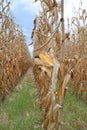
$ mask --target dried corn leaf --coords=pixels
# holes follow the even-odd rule
[[[65,65],[63,61],[60,65],[60,69],[62,78],[64,79],[65,73]]]
[[[50,121],[48,122],[52,122],[53,115],[52,106],[50,106],[48,112],[46,114],[46,118]]]
[[[47,129],[47,127],[49,123],[49,119],[45,119],[42,125],[42,128]]]
[[[66,74],[66,75],[63,82],[62,87],[62,93],[64,96],[64,91],[66,86],[69,81],[71,76],[69,75],[71,74]]]
[[[62,88],[62,84],[59,85],[58,94],[58,100],[60,100],[62,96],[63,92]]]
[[[43,62],[39,59],[41,58],[34,58],[34,65],[43,65]]]
[[[54,130],[55,128],[55,124],[56,126],[55,122],[50,122],[48,128],[48,130]]]
[[[60,104],[56,104],[53,109],[54,112],[56,112],[61,108],[62,108]]]
[[[46,107],[44,108],[49,109],[50,105],[51,105],[52,101],[51,93],[50,93],[46,96],[46,100],[45,104],[46,102]]]
[[[50,73],[52,73],[50,69],[44,66],[39,66],[39,67],[41,70],[42,71],[46,74],[46,77],[47,75],[50,79],[52,74]]]

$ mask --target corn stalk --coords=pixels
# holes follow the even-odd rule
[[[54,0],[44,0],[46,1],[41,0],[42,13],[41,11],[40,14],[34,21],[34,27],[32,33],[32,37],[31,35],[34,45],[34,64],[33,68],[35,77],[35,79],[39,93],[39,101],[40,107],[43,112],[43,123],[42,127],[43,129],[52,130],[58,129],[59,130],[61,129],[62,116],[64,100],[65,99],[66,87],[67,84],[70,79],[70,74],[65,76],[64,73],[64,69],[63,65],[61,68],[61,64],[62,63],[58,62],[57,57],[56,57],[61,49],[60,40],[60,24],[62,21],[62,41],[64,42],[65,37],[64,36],[64,28],[63,3],[61,9],[61,4],[63,1],[60,3],[58,3]],[[62,83],[60,80],[62,86],[59,85],[58,98],[58,103],[56,93],[57,93],[56,89],[58,78],[59,70],[61,70],[62,79]],[[62,17],[60,21],[59,19],[59,16],[61,12]],[[60,84],[59,81],[58,84]],[[63,46],[62,49],[63,51]],[[60,92],[61,90],[61,94]]]
[[[61,13],[62,25],[62,60],[63,62],[63,57],[64,53],[63,55],[64,47],[64,36],[65,38],[64,33],[64,0],[61,0]]]

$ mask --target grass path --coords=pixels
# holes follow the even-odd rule
[[[36,103],[37,95],[38,97],[34,81],[34,78],[32,72],[32,68],[31,70],[30,68],[24,77],[21,81],[16,87],[16,91],[12,93],[6,98],[5,102],[0,104],[0,130],[42,130],[41,127],[41,112],[38,105]],[[78,99],[75,95],[71,95],[73,94],[69,92],[68,93],[66,97],[64,108],[63,117],[63,125],[62,130],[87,130],[87,104],[85,103],[80,99]]]
[[[0,130],[41,130],[41,113],[37,105],[35,105],[36,100],[37,98],[37,94],[36,90],[33,76],[32,71],[30,68],[28,71],[21,82],[17,85],[16,90],[17,91],[11,94],[11,95],[6,98],[5,102],[1,104],[0,109]]]

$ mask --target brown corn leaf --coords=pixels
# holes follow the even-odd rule
[[[65,73],[65,65],[63,61],[60,65],[60,70],[62,78],[64,79]]]
[[[43,65],[43,62],[39,59],[41,58],[35,58],[34,61],[34,65]]]
[[[56,122],[51,122],[48,127],[48,130],[54,130],[56,124],[54,123]]]
[[[59,85],[58,94],[58,99],[59,101],[62,95],[62,84]]]
[[[66,90],[66,85],[67,85],[70,79],[71,75],[70,74],[66,74],[66,75],[63,82],[62,87],[62,96],[64,96],[64,92],[66,91],[65,88]]]

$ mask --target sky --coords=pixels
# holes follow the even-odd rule
[[[35,4],[34,0],[10,0],[11,2],[11,9],[15,19],[15,22],[21,26],[24,34],[26,38],[26,41],[28,44],[31,43],[31,38],[30,40],[32,30],[33,28],[33,22],[34,18],[38,15],[40,8],[39,2],[36,2]],[[65,0],[64,3],[64,7],[65,15],[64,13],[65,19],[66,22],[66,19],[71,17],[72,15],[72,10],[74,6],[77,8],[79,7],[80,0]],[[83,2],[83,7],[87,8],[87,0],[82,0]],[[32,53],[33,48],[32,46],[28,49],[30,49],[30,53]],[[59,1],[61,0],[57,0]]]

